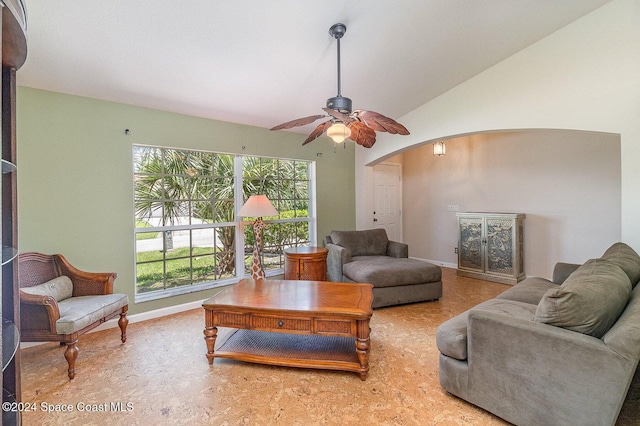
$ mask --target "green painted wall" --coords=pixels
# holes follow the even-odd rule
[[[305,136],[286,132],[271,132],[265,129],[28,88],[19,86],[17,95],[18,161],[18,201],[19,251],[37,251],[47,253],[62,253],[75,266],[86,271],[115,271],[118,275],[114,291],[128,294],[130,299],[129,313],[139,313],[203,299],[215,292],[211,290],[138,304],[134,304],[134,259],[132,157],[132,144],[141,144],[309,160],[316,161],[318,233],[319,243],[333,229],[355,229],[355,200],[354,145],[334,150],[331,140],[323,138],[303,147],[301,143]]]

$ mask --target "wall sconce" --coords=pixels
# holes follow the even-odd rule
[[[445,143],[442,141],[438,141],[440,142],[435,142],[433,145],[433,155],[436,156],[445,156],[446,154],[446,150]]]

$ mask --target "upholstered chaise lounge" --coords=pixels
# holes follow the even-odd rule
[[[384,228],[358,231],[333,231],[325,239],[325,246],[328,250],[327,265],[327,274],[329,281],[342,282],[364,282],[373,284],[374,301],[372,307],[377,308],[387,306],[441,299],[442,292],[441,270],[439,266],[422,261],[408,258],[408,245],[389,240]]]
[[[113,284],[116,277],[116,273],[92,273],[81,271],[74,267],[60,254],[48,255],[30,252],[20,254],[18,258],[19,272],[21,331],[21,342],[39,342],[56,341],[66,345],[65,357],[68,363],[68,377],[72,380],[75,376],[75,364],[78,354],[78,337],[114,317],[120,316],[118,323],[121,331],[121,342],[126,342],[128,299],[127,294],[113,294]]]

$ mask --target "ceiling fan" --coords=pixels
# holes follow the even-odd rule
[[[347,138],[366,148],[372,147],[376,141],[376,131],[383,131],[393,134],[408,135],[409,131],[402,125],[390,118],[376,112],[363,110],[352,110],[352,100],[341,95],[340,64],[340,40],[346,32],[346,26],[341,23],[336,23],[329,30],[329,34],[337,40],[337,72],[338,76],[337,83],[337,96],[328,99],[325,108],[321,108],[329,115],[314,115],[297,119],[275,126],[269,130],[281,130],[309,124],[321,118],[328,118],[330,119],[318,125],[302,144],[302,146],[314,140],[326,132],[329,137],[337,143],[343,142]]]

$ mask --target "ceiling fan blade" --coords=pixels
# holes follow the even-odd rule
[[[335,118],[336,118],[346,124],[355,121],[353,120],[355,119],[348,115],[342,113],[336,110],[335,110],[328,108],[323,108],[324,111]]]
[[[309,117],[300,118],[281,124],[271,128],[270,130],[279,130],[288,129],[294,127],[306,125],[311,123],[321,118],[326,117],[325,115],[314,115]]]
[[[375,144],[376,140],[376,135],[374,130],[363,123],[358,121],[354,121],[347,124],[348,128],[351,130],[351,134],[349,138],[354,141],[358,144],[366,148],[371,148]]]
[[[320,136],[332,125],[332,121],[330,120],[325,122],[324,122],[317,126],[314,130],[307,138],[303,143],[303,146],[319,137]]]
[[[376,112],[361,110],[356,110],[354,112],[358,118],[368,126],[377,131],[384,131],[392,134],[409,135],[409,131],[402,125],[390,118]]]

